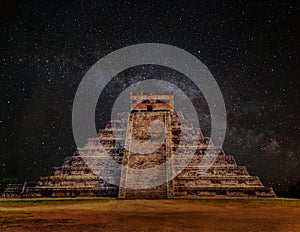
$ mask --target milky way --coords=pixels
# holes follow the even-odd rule
[[[86,71],[98,60],[110,52],[132,44],[149,42],[170,44],[186,50],[200,59],[209,69],[217,81],[223,94],[228,114],[228,128],[224,148],[226,153],[234,155],[239,165],[245,165],[252,175],[258,175],[265,185],[272,186],[277,190],[283,190],[300,180],[300,151],[299,147],[300,135],[299,26],[298,27],[300,7],[290,1],[235,1],[230,4],[220,1],[186,1],[182,3],[176,1],[137,3],[113,1],[17,1],[11,4],[4,0],[0,5],[3,9],[0,28],[1,112],[0,124],[1,128],[0,177],[16,177],[20,180],[37,180],[39,176],[49,174],[53,166],[60,165],[64,157],[73,153],[75,149],[71,123],[72,105],[77,88]],[[201,124],[205,133],[209,133],[209,112],[203,98],[196,88],[191,87],[181,74],[169,69],[155,66],[143,66],[126,70],[111,81],[105,90],[106,100],[99,100],[96,122],[99,129],[105,127],[113,103],[119,93],[131,84],[141,80],[154,77],[177,84],[190,96],[197,108]]]

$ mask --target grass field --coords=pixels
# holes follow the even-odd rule
[[[41,232],[46,231],[300,231],[300,200],[294,199],[223,199],[207,198],[156,200],[120,200],[104,198],[39,198],[35,199],[0,199],[0,231],[37,231]]]

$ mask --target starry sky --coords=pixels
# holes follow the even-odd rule
[[[73,137],[71,124],[73,99],[80,81],[92,65],[107,54],[125,46],[141,43],[160,43],[169,44],[184,49],[197,57],[207,66],[220,86],[227,109],[228,127],[224,147],[225,152],[234,156],[239,165],[245,165],[252,175],[258,175],[264,184],[278,191],[284,191],[291,185],[300,180],[300,81],[299,36],[300,6],[294,1],[155,1],[69,1],[13,1],[5,0],[0,2],[0,73],[1,77],[0,94],[1,115],[0,120],[0,177],[16,177],[20,181],[35,181],[41,176],[50,174],[52,166],[60,166],[65,157],[72,154],[76,149]],[[202,96],[181,74],[167,68],[146,65],[126,70],[114,78],[105,89],[98,103],[96,122],[98,129],[103,128],[109,119],[111,109],[114,101],[125,88],[138,81],[153,77],[171,82],[181,87],[197,107],[200,123],[205,134],[209,134],[209,112]]]

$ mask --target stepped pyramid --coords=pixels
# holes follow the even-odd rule
[[[272,188],[264,187],[258,177],[250,175],[244,166],[237,166],[233,156],[226,155],[222,149],[215,160],[214,164],[203,173],[200,168],[201,161],[210,154],[209,150],[217,148],[209,146],[210,139],[204,136],[199,128],[193,128],[191,123],[185,120],[181,112],[174,112],[174,98],[172,92],[133,92],[130,96],[130,113],[119,114],[119,119],[110,121],[105,128],[99,132],[96,138],[89,139],[84,147],[79,149],[74,155],[66,158],[62,166],[53,168],[52,174],[46,177],[42,177],[34,186],[25,187],[22,192],[22,197],[40,197],[45,196],[52,197],[75,196],[101,196],[125,198],[165,198],[198,196],[221,197],[276,197]],[[136,175],[142,170],[151,170],[163,166],[149,175]],[[164,139],[153,140],[152,144],[155,149],[144,153],[149,147],[148,140],[155,137]],[[152,122],[161,122],[163,126],[158,126],[156,131],[150,131]],[[184,163],[185,155],[194,150],[192,158],[189,163]],[[152,186],[145,188],[145,183],[152,183]],[[169,165],[162,166],[167,160]],[[184,140],[184,146],[180,143]]]

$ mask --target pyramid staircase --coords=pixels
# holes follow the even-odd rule
[[[131,102],[151,98],[144,104],[139,104],[137,108],[132,104],[130,113],[119,114],[119,119],[110,121],[104,129],[100,131],[96,138],[90,138],[85,146],[79,149],[74,155],[66,157],[62,166],[53,168],[51,175],[45,177],[41,177],[35,185],[10,186],[5,192],[5,196],[40,197],[73,197],[100,196],[126,198],[157,198],[196,197],[204,196],[211,197],[276,197],[272,188],[263,186],[258,177],[250,175],[244,166],[237,166],[233,156],[227,155],[221,150],[218,155],[211,166],[203,166],[203,161],[211,156],[211,150],[217,148],[209,145],[210,139],[204,136],[199,128],[193,128],[192,123],[186,120],[180,112],[174,112],[174,100],[171,94],[154,93],[139,93],[131,96]],[[134,175],[137,170],[145,170],[157,167],[165,163],[169,162],[165,169],[160,169],[148,176],[142,175]],[[150,131],[150,124],[154,121],[160,121],[165,125],[157,131]],[[163,140],[151,140],[154,150],[143,155],[145,148],[152,137],[163,138]],[[144,188],[145,183],[159,180],[164,180],[150,188]],[[193,154],[190,162],[186,163],[185,159],[187,154]],[[169,104],[161,104],[162,101],[157,101],[153,98],[162,99]]]
[[[258,177],[250,175],[244,166],[237,166],[233,156],[226,155],[222,149],[216,158],[212,166],[207,168],[206,173],[200,170],[204,156],[208,157],[210,153],[209,149],[217,149],[214,147],[208,148],[209,138],[204,137],[200,129],[195,129],[188,123],[180,124],[184,119],[182,113],[166,112],[156,112],[131,114],[128,127],[133,136],[141,140],[146,139],[142,136],[149,126],[149,122],[158,118],[166,123],[166,140],[154,153],[143,155],[130,152],[125,152],[125,158],[123,161],[121,179],[123,188],[120,188],[119,195],[120,198],[133,198],[137,197],[144,198],[163,198],[200,196],[215,197],[276,197],[272,188],[264,187]],[[157,175],[165,176],[166,183],[150,189],[142,189],[145,176],[141,176],[141,178],[130,178],[130,173],[128,173],[128,167],[133,168],[146,169],[160,164],[170,158],[172,157],[172,165],[166,169],[164,173],[157,173]],[[181,155],[177,155],[177,151],[187,153],[193,152],[196,147],[196,151],[190,162],[186,166],[184,161],[185,157]],[[177,176],[169,181],[167,181],[167,176],[172,174],[176,170],[183,170]],[[180,147],[180,141],[184,138],[188,140],[188,144],[183,148]],[[129,181],[131,186],[135,186],[138,188],[125,188]],[[128,145],[129,151],[132,150],[132,146]],[[130,140],[125,141],[130,144]],[[143,146],[141,142],[139,146]]]

